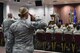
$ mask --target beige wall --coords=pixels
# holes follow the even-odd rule
[[[61,13],[60,11],[61,17],[61,18],[63,21],[63,23],[70,23],[70,19],[69,12],[70,14],[70,9],[72,9],[72,7],[70,6],[65,6],[61,8]]]
[[[56,6],[55,4],[54,8],[56,12],[60,14],[60,18],[63,20],[63,23],[70,23],[70,19],[69,12],[70,14],[70,9],[74,11],[74,10],[76,7],[77,17],[78,22],[80,19],[80,5],[74,5],[76,4],[72,5],[58,5]]]
[[[77,7],[76,5],[77,17],[79,23],[80,21],[79,22],[80,19],[80,5],[78,5]]]

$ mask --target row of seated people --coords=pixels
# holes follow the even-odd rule
[[[56,24],[52,25],[48,25],[48,27],[46,27],[46,30],[40,29],[37,30],[36,33],[38,32],[42,32],[53,33],[64,33],[67,34],[65,33],[69,34],[73,34],[71,33],[76,34],[80,34],[80,25],[78,24],[62,24],[64,25],[59,24]]]
[[[79,39],[80,41],[80,35],[79,37],[80,33],[80,25],[78,24],[67,24],[63,25],[57,24],[59,25],[53,24],[55,25],[49,25],[48,28],[45,29],[47,30],[39,29],[36,31],[36,39],[39,40],[39,41],[44,43],[47,42],[46,45],[47,43],[47,47],[52,47],[50,49],[54,50],[55,52],[55,48],[57,48],[57,43],[60,43],[58,45],[62,45],[61,46],[62,51],[65,51],[67,49],[65,48],[70,48],[71,51],[72,49],[72,53],[76,53],[74,51],[76,50],[77,52],[76,48],[80,49],[78,48],[80,48],[80,44]],[[46,48],[44,44],[43,43],[43,47],[40,48]],[[39,45],[38,47],[38,49],[40,45],[41,47],[41,44],[37,44]],[[72,36],[75,35],[76,35],[76,36]],[[46,33],[45,34],[45,32],[46,32]],[[78,35],[79,36],[77,36],[77,35]],[[37,43],[37,42],[36,41],[36,43]],[[50,44],[49,45],[49,43],[50,43]],[[77,43],[78,43],[78,44],[77,45]],[[58,48],[58,50],[59,50],[59,49]]]

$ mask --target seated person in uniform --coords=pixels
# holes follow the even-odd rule
[[[77,25],[76,29],[73,31],[73,34],[80,34],[80,25]]]
[[[65,24],[62,24],[61,27],[64,31],[66,28]]]
[[[63,29],[61,28],[61,24],[56,25],[59,27],[56,29],[55,28],[55,33],[63,33]]]
[[[73,30],[74,26],[73,28],[73,23],[70,23],[69,25]]]
[[[76,29],[77,25],[78,24],[73,24],[73,29],[72,30],[74,31]]]
[[[73,31],[70,26],[67,26],[67,27],[64,31],[65,34],[72,34]]]
[[[68,25],[68,23],[64,24],[63,23],[62,29],[65,31],[67,29]]]
[[[46,33],[53,33],[54,31],[54,29],[49,26],[48,27],[47,29],[46,27]]]
[[[36,30],[35,33],[35,34],[38,33],[45,33],[45,30],[41,28],[40,28]]]

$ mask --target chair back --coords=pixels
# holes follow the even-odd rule
[[[73,41],[73,34],[64,34],[64,41],[67,43],[72,43]]]
[[[51,42],[52,40],[52,34],[50,33],[45,33],[45,38],[47,42]]]
[[[54,41],[58,42],[59,43],[63,41],[63,34],[61,33],[55,33],[54,36]]]
[[[36,37],[37,40],[42,42],[45,41],[45,33],[38,33],[37,32]]]
[[[78,35],[74,34],[74,40],[76,44],[80,46],[80,34]]]

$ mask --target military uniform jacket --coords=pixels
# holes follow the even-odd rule
[[[9,37],[10,35],[8,43],[11,43],[8,45],[11,45],[12,51],[12,53],[33,53],[34,49],[33,42],[33,37],[34,29],[38,28],[42,26],[46,26],[45,25],[44,23],[33,23],[35,24],[30,23],[26,23],[26,21],[24,20],[20,20],[11,25],[9,33]],[[10,51],[10,50],[9,49],[9,51]]]

